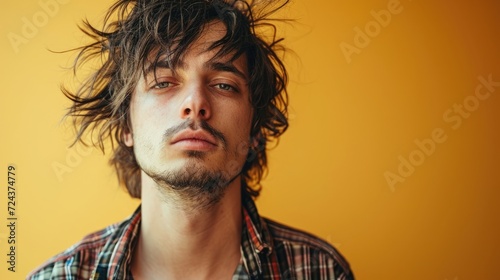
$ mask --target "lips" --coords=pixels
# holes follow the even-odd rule
[[[217,142],[215,138],[209,133],[203,130],[195,130],[187,129],[180,132],[173,137],[171,141],[172,145],[176,144],[180,144],[190,146],[198,147],[198,146],[202,147],[206,147],[208,145],[217,146]]]

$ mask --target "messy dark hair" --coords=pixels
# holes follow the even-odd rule
[[[150,63],[151,53],[155,56],[153,67],[162,59],[166,59],[173,70],[189,47],[202,33],[207,24],[215,20],[222,22],[227,30],[225,36],[212,44],[209,50],[218,49],[217,57],[230,54],[234,60],[242,55],[246,55],[248,63],[250,99],[254,112],[250,138],[257,144],[251,147],[241,173],[246,190],[254,198],[258,196],[261,189],[260,181],[267,170],[266,144],[277,139],[288,127],[287,113],[288,97],[286,89],[287,73],[279,54],[284,48],[280,45],[281,39],[277,38],[275,26],[268,16],[284,6],[288,1],[256,0],[241,1],[237,0],[118,0],[107,12],[101,30],[85,20],[80,29],[93,40],[90,44],[74,49],[79,51],[73,67],[75,73],[80,70],[85,63],[99,61],[99,67],[74,91],[63,87],[63,93],[73,102],[66,116],[72,117],[73,125],[77,131],[75,143],[79,141],[86,145],[91,144],[105,151],[105,142],[109,137],[113,154],[109,163],[115,167],[120,183],[124,184],[131,196],[138,199],[141,195],[140,170],[132,148],[125,145],[123,136],[130,131],[129,114],[130,99],[141,74]],[[267,34],[257,34],[258,30],[267,30]],[[90,142],[84,138],[86,134],[90,134]]]

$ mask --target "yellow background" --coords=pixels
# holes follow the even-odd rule
[[[480,76],[500,82],[500,4],[496,1],[447,1],[401,0],[400,14],[393,14],[387,26],[371,30],[370,42],[351,55],[349,64],[340,47],[342,43],[355,46],[355,28],[365,29],[374,18],[370,11],[388,10],[389,0],[339,1],[316,1],[296,0],[283,12],[297,19],[297,24],[285,26],[286,43],[294,52],[287,56],[290,73],[290,128],[270,155],[270,170],[258,205],[261,213],[276,220],[307,230],[333,243],[348,259],[358,279],[434,279],[438,280],[499,279],[500,247],[500,147],[500,86],[475,108],[456,130],[442,116],[455,105],[472,100]],[[17,273],[7,272],[7,189],[0,187],[0,279],[23,279],[29,271],[89,233],[128,216],[138,204],[118,187],[113,170],[107,166],[107,156],[95,151],[68,149],[72,131],[59,122],[68,103],[59,91],[60,81],[71,81],[69,73],[61,68],[71,62],[72,55],[50,53],[46,49],[63,50],[78,46],[83,39],[76,26],[85,16],[97,24],[111,1],[67,0],[57,5],[58,10],[48,16],[37,0],[5,2],[0,12],[1,79],[0,110],[0,186],[7,186],[7,165],[15,164],[17,171]],[[435,129],[442,129],[446,137],[403,182],[397,182],[392,190],[384,175],[387,171],[399,175],[400,156],[408,160],[410,155],[418,156],[416,141],[429,138]],[[23,35],[24,18],[41,26],[22,44],[15,46],[9,40],[9,34]],[[67,172],[56,176],[55,167],[65,166]]]

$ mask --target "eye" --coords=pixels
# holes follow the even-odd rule
[[[227,91],[233,91],[237,92],[236,88],[228,84],[222,83],[218,83],[220,84],[216,84],[215,87],[222,90]]]
[[[153,88],[157,89],[161,89],[166,88],[172,86],[172,83],[168,82],[159,82],[153,86],[155,87]]]

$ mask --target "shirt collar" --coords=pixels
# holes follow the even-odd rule
[[[258,213],[256,206],[253,200],[247,192],[244,190],[242,191],[243,225],[242,234],[241,251],[243,263],[249,275],[256,278],[263,273],[263,270],[261,262],[261,256],[262,254],[268,257],[271,255],[273,246],[271,235],[266,225]]]
[[[268,255],[272,253],[272,239],[266,224],[262,220],[258,212],[255,204],[252,198],[247,194],[242,194],[243,214],[243,218],[244,230],[248,231],[251,243],[254,249],[257,254],[264,252]]]
[[[118,279],[126,279],[129,270],[133,252],[138,239],[141,217],[141,206],[125,221],[121,224],[105,246],[97,259],[95,268],[91,276],[91,280]],[[258,213],[257,208],[253,200],[247,192],[242,187],[242,238],[240,248],[243,264],[246,270],[251,277],[256,278],[263,273],[260,254],[263,254],[268,257],[272,252],[273,245],[271,236],[267,227]]]
[[[101,251],[96,261],[96,265],[91,275],[90,279],[93,280],[118,279],[126,279],[133,252],[138,239],[141,217],[141,207],[139,206],[133,214],[129,218],[119,225],[116,231]]]

